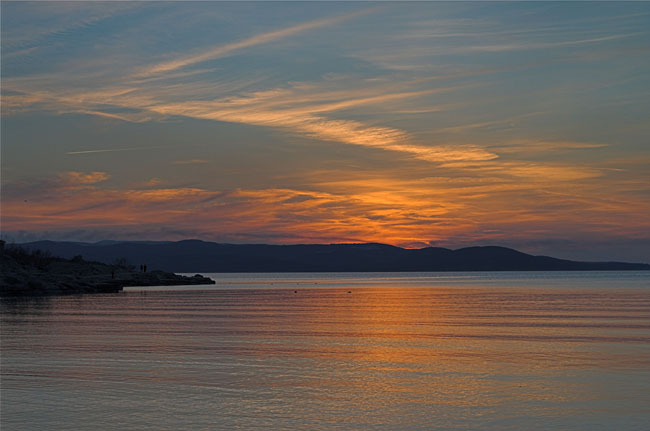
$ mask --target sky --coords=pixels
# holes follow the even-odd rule
[[[286,244],[379,242],[410,248],[503,245],[531,253],[586,260],[650,261],[650,3],[642,2],[79,2],[2,2],[1,7],[1,223],[3,239],[19,242],[42,239],[79,241],[200,239],[217,242]]]

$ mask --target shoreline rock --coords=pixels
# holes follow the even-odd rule
[[[50,256],[45,253],[30,253],[21,249],[4,249],[0,255],[0,296],[37,296],[94,293],[113,293],[122,291],[127,286],[207,285],[216,284],[214,280],[197,274],[190,277],[162,271],[138,272],[129,267],[84,261],[80,256],[72,259],[66,259]]]

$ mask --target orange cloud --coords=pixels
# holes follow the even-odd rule
[[[58,178],[60,182],[66,185],[86,185],[93,184],[104,181],[111,177],[105,172],[96,171],[88,173],[73,171],[66,171],[68,172],[63,172],[58,175]]]
[[[149,180],[138,183],[135,183],[134,186],[139,187],[155,187],[164,184],[164,182],[161,178],[154,177]]]
[[[423,245],[433,241],[443,242],[453,238],[497,242],[525,235],[530,238],[560,237],[578,232],[596,234],[608,233],[631,238],[650,229],[647,214],[650,210],[650,204],[641,200],[632,201],[627,194],[635,192],[636,184],[620,185],[617,193],[602,195],[596,177],[584,178],[567,189],[562,183],[529,181],[503,176],[482,176],[480,180],[465,178],[430,177],[414,180],[383,177],[324,180],[333,176],[324,172],[309,185],[299,188],[242,189],[221,191],[187,187],[157,187],[121,189],[101,187],[100,181],[108,177],[105,173],[65,173],[57,177],[57,181],[47,181],[12,191],[11,185],[4,187],[2,211],[3,231],[101,229],[125,234],[146,232],[153,229],[171,231],[164,238],[202,237],[237,242],[381,242],[405,246]]]
[[[17,94],[9,98],[6,109],[14,113],[19,105],[24,110],[30,105],[51,109],[61,113],[77,112],[108,117],[131,122],[148,121],[152,119],[179,116],[277,128],[306,137],[321,140],[396,152],[412,158],[433,162],[491,160],[499,156],[477,145],[434,145],[418,142],[406,131],[393,127],[365,123],[355,120],[330,118],[326,114],[362,107],[372,106],[389,112],[400,107],[401,103],[437,93],[447,92],[466,87],[444,87],[414,91],[410,87],[419,82],[391,84],[370,81],[360,88],[341,89],[342,82],[335,80],[317,84],[309,83],[296,83],[286,87],[249,93],[234,97],[221,97],[210,100],[205,98],[205,88],[196,88],[196,97],[191,97],[191,85],[156,88],[152,91],[140,88],[137,82],[112,88],[58,92],[41,89],[42,83],[14,79],[5,84]],[[125,151],[125,149],[102,149],[73,152],[68,154],[78,154],[94,152]],[[122,108],[125,112],[102,112],[106,105]],[[33,84],[38,90],[29,90]],[[429,102],[426,107],[431,111]]]

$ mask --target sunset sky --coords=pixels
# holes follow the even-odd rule
[[[41,239],[95,241],[106,239],[175,240],[191,238],[230,243],[313,243],[380,242],[406,247],[496,245],[565,258],[650,261],[650,3],[520,2],[481,3],[323,2],[258,3],[216,2],[14,3],[2,1],[2,196],[2,237],[18,242]]]

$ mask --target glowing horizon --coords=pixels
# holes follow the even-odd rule
[[[405,247],[499,245],[561,257],[647,261],[650,254],[650,156],[648,150],[650,91],[650,5],[642,3],[301,3],[299,7],[290,3],[2,3],[2,237],[19,241],[41,239],[98,241],[104,239],[176,240],[194,238],[220,242],[311,243],[379,242]]]

